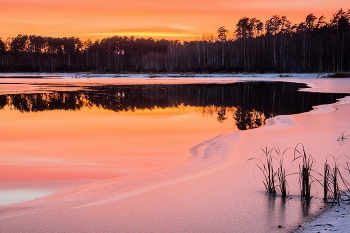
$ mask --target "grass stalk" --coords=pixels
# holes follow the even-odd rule
[[[266,173],[265,178],[265,186],[267,190],[268,193],[272,194],[276,194],[275,179],[276,174],[273,167],[273,159],[271,155],[271,150],[268,150],[266,146],[265,150],[263,150],[266,161],[266,166],[264,163],[263,168],[263,170],[264,168]]]
[[[279,183],[278,186],[281,193],[282,197],[286,197],[287,195],[287,188],[286,171],[284,165],[283,158],[286,151],[286,149],[281,155],[280,152],[277,148],[276,150],[275,150],[278,155],[279,159],[279,165],[277,173]]]
[[[324,166],[324,170],[323,181],[324,179],[323,185],[324,195],[324,199],[323,197],[324,202],[327,202],[328,198],[328,189],[329,181],[330,171],[330,167],[328,163],[327,164],[327,160]]]
[[[337,200],[338,198],[338,184],[337,179],[338,171],[339,171],[337,166],[335,164],[335,166],[333,170],[333,177],[332,175],[333,181],[333,196],[334,200]]]
[[[302,165],[299,165],[300,175],[300,180],[299,178],[301,193],[301,199],[306,200],[310,200],[311,196],[311,189],[312,179],[311,174],[312,168],[314,164],[314,160],[311,154],[307,155],[305,151],[304,146],[301,144],[297,144],[297,145],[294,150],[294,160],[292,161],[302,158]],[[301,147],[300,151],[299,147]]]
[[[343,141],[347,139],[350,135],[345,135],[346,132],[350,130],[348,129],[346,130],[345,130],[342,132],[340,138],[339,136],[337,140],[339,141]]]

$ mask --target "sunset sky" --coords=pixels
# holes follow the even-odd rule
[[[328,20],[332,14],[341,8],[345,10],[350,8],[349,0],[281,0],[277,1],[267,0],[181,0],[174,1],[166,0],[98,0],[0,0],[1,11],[0,18],[0,37],[4,39],[22,34],[63,37],[64,36],[72,36],[84,39],[90,38],[92,40],[109,37],[116,35],[125,36],[148,37],[182,39],[194,39],[200,37],[205,33],[216,33],[217,27],[224,26],[232,32],[239,19],[243,17],[256,17],[264,22],[273,15],[284,15],[295,24],[304,20],[306,15],[313,13],[318,17],[324,14]]]

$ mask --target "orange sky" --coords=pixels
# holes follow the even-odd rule
[[[232,32],[239,19],[243,17],[255,17],[263,21],[275,14],[286,15],[288,19],[295,23],[302,22],[307,14],[313,13],[317,16],[324,15],[329,19],[333,13],[341,8],[346,9],[350,8],[349,0],[283,0],[275,1],[267,0],[263,1],[253,0],[149,0],[70,0],[0,0],[1,11],[0,18],[0,37],[4,38],[17,36],[19,34],[31,34],[47,36],[73,36],[85,39],[90,38],[94,40],[98,38],[104,38],[116,35],[124,36],[149,37],[181,39],[194,39],[205,33],[216,33],[217,27],[224,26]]]

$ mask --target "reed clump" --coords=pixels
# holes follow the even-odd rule
[[[283,198],[287,196],[287,182],[286,178],[287,176],[285,166],[284,168],[283,156],[285,152],[281,153],[279,149],[272,148],[268,149],[266,146],[265,149],[261,148],[263,152],[260,158],[252,158],[247,161],[253,160],[257,160],[259,162],[255,164],[260,170],[263,173],[264,179],[263,183],[265,187],[267,193],[274,195],[276,195],[278,190],[281,194]],[[275,167],[276,162],[278,166],[276,171]]]
[[[275,149],[275,151],[278,156],[278,162],[279,164],[277,173],[279,184],[278,182],[278,187],[282,197],[286,197],[287,195],[287,181],[286,177],[289,175],[286,172],[286,170],[284,164],[284,156],[285,152],[289,149],[287,149],[282,153],[281,154],[279,149]]]
[[[266,147],[265,149],[261,148],[263,152],[263,153],[260,158],[252,158],[247,161],[253,160],[257,160],[259,162],[255,164],[260,170],[263,173],[264,179],[263,183],[265,187],[267,193],[272,194],[276,194],[276,190],[275,181],[277,173],[274,169],[273,164],[273,158],[272,153],[273,149],[269,149]]]
[[[313,182],[312,175],[311,177],[312,168],[315,162],[311,154],[307,155],[304,146],[301,144],[297,144],[294,150],[294,157],[293,161],[297,160],[300,158],[302,159],[302,163],[303,164],[299,165],[299,170],[300,174],[299,179],[301,194],[301,199],[306,200],[310,200],[311,196],[311,186]]]
[[[326,159],[326,161],[324,165],[323,185],[323,189],[324,193],[323,201],[326,202],[328,201],[328,195],[329,185],[330,171],[330,167]]]
[[[350,201],[350,196],[349,192],[350,188],[350,184],[344,176],[342,172],[350,173],[349,162],[346,163],[346,167],[338,163],[338,159],[343,158],[350,160],[349,156],[340,156],[337,158],[330,156],[333,158],[334,164],[332,168],[327,159],[324,166],[323,184],[324,194],[323,198],[324,202],[338,202],[342,199],[346,198],[346,200]]]
[[[343,163],[337,162],[341,158],[345,158],[350,161],[350,157],[344,155],[337,158],[332,156],[334,163],[333,167],[327,160],[325,161],[323,174],[319,173],[313,169],[316,162],[311,154],[307,154],[303,144],[299,143],[294,148],[293,152],[294,155],[291,163],[302,160],[299,166],[299,171],[294,173],[288,173],[285,168],[284,159],[286,152],[289,148],[288,148],[282,152],[278,149],[275,148],[269,149],[266,146],[265,149],[261,148],[263,152],[260,158],[252,158],[247,161],[254,160],[259,161],[255,164],[260,170],[263,173],[264,179],[263,183],[268,194],[276,195],[278,190],[282,197],[286,197],[288,184],[287,179],[288,176],[297,174],[299,175],[300,193],[301,200],[308,201],[311,199],[311,189],[314,183],[319,183],[323,188],[323,201],[327,203],[333,203],[337,201],[350,201],[350,184],[343,175],[345,170],[350,176],[350,162]],[[345,130],[342,135],[342,138],[345,138]]]

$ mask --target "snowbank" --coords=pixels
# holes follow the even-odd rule
[[[327,232],[349,232],[350,226],[350,203],[341,203],[340,205],[334,204],[334,206],[323,213],[319,216],[301,225],[295,232],[320,232],[318,233]]]
[[[10,73],[6,74],[1,74],[1,77],[12,78],[21,77],[32,78],[36,77],[47,78],[75,78],[79,79],[84,78],[317,78],[328,77],[329,73],[269,73],[264,74],[250,73],[229,73],[209,74],[187,73],[148,73],[130,74],[126,73],[116,74],[105,74],[83,73]]]

